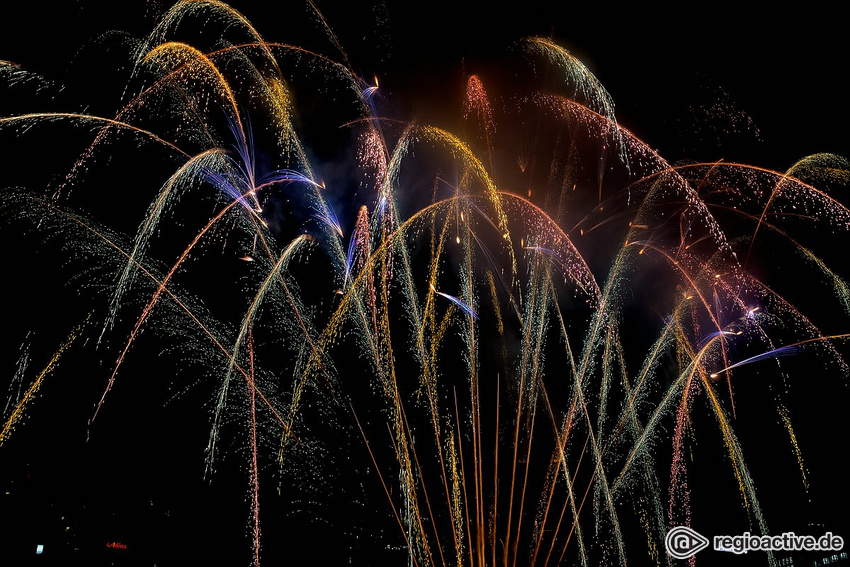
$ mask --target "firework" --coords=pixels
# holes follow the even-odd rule
[[[491,98],[486,69],[465,78],[465,98],[457,101],[457,129],[383,114],[384,86],[360,78],[324,17],[310,5],[334,53],[265,40],[247,18],[225,3],[185,0],[168,9],[150,33],[126,49],[126,82],[114,113],[61,111],[8,114],[0,118],[0,137],[11,143],[62,137],[55,178],[4,185],[3,235],[28,235],[28,254],[63,258],[64,284],[79,300],[36,332],[11,381],[0,437],[0,451],[9,451],[31,422],[49,419],[38,406],[53,382],[63,383],[83,405],[56,415],[85,415],[87,434],[97,437],[130,403],[133,415],[175,408],[143,435],[151,446],[175,446],[197,457],[208,481],[238,494],[246,555],[256,566],[308,541],[334,541],[342,559],[428,565],[669,564],[663,540],[674,525],[716,528],[710,499],[723,500],[725,522],[767,535],[789,522],[763,495],[776,496],[764,460],[781,461],[800,499],[817,499],[794,415],[806,415],[798,402],[812,397],[805,373],[816,364],[838,384],[850,373],[843,355],[850,315],[845,265],[831,251],[847,241],[850,215],[834,191],[850,180],[850,162],[829,153],[806,157],[784,172],[727,162],[672,164],[616,121],[612,97],[582,62],[552,40],[534,37],[517,44],[515,62],[544,78]],[[41,91],[51,84],[17,65],[2,63],[0,77],[7,85]],[[771,423],[760,433],[781,456],[766,455],[753,443],[752,422]],[[20,318],[37,327],[42,317],[25,309]],[[312,94],[306,116],[298,113],[305,92]],[[185,425],[191,439],[170,438]],[[722,477],[719,497],[708,484]],[[70,355],[72,372],[57,363]],[[194,33],[203,24],[215,37]],[[335,151],[338,162],[317,157]]]

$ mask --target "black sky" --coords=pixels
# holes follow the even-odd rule
[[[497,60],[518,39],[533,35],[551,37],[581,59],[612,94],[620,121],[672,161],[683,159],[743,161],[782,170],[806,155],[819,152],[850,153],[846,132],[850,126],[850,114],[846,102],[850,93],[843,73],[847,50],[842,20],[825,1],[784,9],[731,2],[671,5],[636,3],[625,6],[536,0],[505,4],[441,0],[417,3],[395,0],[315,3],[350,58],[353,69],[366,79],[376,76],[387,84],[387,96],[414,113],[453,92],[467,67],[481,60]],[[78,0],[45,7],[35,3],[15,3],[4,16],[8,24],[0,41],[1,57],[60,80],[79,50],[106,31],[122,30],[142,38],[169,4],[161,1],[130,1],[118,6],[98,0]],[[230,4],[243,13],[265,39],[310,47],[333,58],[341,58],[306,2],[258,2],[238,0]],[[716,135],[717,130],[730,130],[728,125],[714,123],[700,143],[693,139],[694,125],[705,118],[698,109],[722,108],[750,119],[759,136],[755,142],[746,134]]]

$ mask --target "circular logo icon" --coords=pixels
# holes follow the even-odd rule
[[[665,546],[669,555],[677,559],[685,559],[689,558],[709,545],[709,540],[697,532],[690,528],[683,526],[677,526],[670,530],[665,539]]]

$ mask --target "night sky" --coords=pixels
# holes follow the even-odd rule
[[[764,11],[738,3],[677,6],[672,12],[641,4],[624,7],[532,1],[502,4],[440,0],[415,4],[395,0],[317,4],[357,74],[368,82],[379,79],[379,114],[454,130],[461,122],[459,110],[468,74],[491,78],[494,92],[526,93],[526,75],[516,72],[517,42],[528,35],[551,38],[581,60],[611,94],[619,123],[669,161],[738,162],[783,172],[804,156],[824,152],[850,157],[845,21],[824,4]],[[91,354],[96,335],[87,335],[85,347],[70,350],[58,371],[48,375],[26,419],[0,448],[0,565],[59,564],[73,556],[65,542],[72,541],[91,565],[249,564],[251,560],[247,469],[250,455],[241,424],[227,423],[234,435],[220,449],[232,456],[211,479],[204,480],[204,451],[214,390],[191,363],[181,364],[171,343],[152,328],[140,338],[139,352],[156,354],[125,371],[97,421],[89,423],[107,381],[117,345]],[[332,439],[339,430],[354,435],[323,460],[313,453],[297,463],[297,472],[316,471],[313,485],[306,481],[293,502],[284,490],[269,490],[262,518],[264,566],[293,562],[292,545],[321,564],[406,564],[403,541],[371,547],[369,541],[391,541],[398,531],[353,420],[328,416],[323,408],[304,410],[317,439]],[[0,56],[63,86],[30,98],[18,88],[0,87],[0,115],[68,110],[114,117],[126,74],[120,48],[101,50],[116,29],[138,38],[149,32],[169,4],[163,1],[112,3],[78,0],[48,7],[29,1],[5,9]],[[836,369],[789,356],[786,370],[808,388],[795,389],[797,435],[808,464],[810,492],[801,495],[794,467],[774,466],[773,453],[788,465],[788,447],[763,430],[776,431],[776,418],[759,387],[739,386],[741,444],[750,447],[766,514],[779,530],[834,531],[850,542],[845,475],[847,382]],[[0,391],[6,422],[10,400],[29,382],[15,377],[23,353],[39,369],[76,323],[97,312],[87,300],[103,291],[96,268],[80,273],[78,258],[64,255],[63,234],[43,241],[4,211],[0,239],[6,259],[3,357]],[[1,131],[3,189],[25,185],[39,194],[68,171],[79,151],[77,134],[35,129],[19,140],[6,129]],[[122,221],[124,211],[143,212],[151,197],[138,191],[146,177],[165,174],[173,164],[127,150],[101,159],[93,184],[115,190],[114,198],[83,203],[95,214],[118,219],[116,228],[133,238],[138,216]],[[267,41],[295,44],[339,60],[340,55],[305,2],[231,2]],[[709,446],[710,436],[694,449],[703,474],[694,479],[694,508],[716,510],[698,519],[717,534],[725,515],[741,508],[725,462]],[[315,108],[308,88],[296,94],[301,126],[320,134],[305,138],[325,180],[341,180],[338,133],[324,135],[348,116]],[[829,298],[807,297],[807,281],[765,261],[757,268],[786,282],[791,294],[821,316],[827,333],[850,333],[849,318],[828,312]],[[811,239],[839,276],[850,276],[842,241],[828,234]],[[340,197],[338,210],[344,232],[354,229],[355,204]],[[299,232],[305,222],[288,205],[280,207],[293,220],[281,230]],[[276,475],[272,459],[266,485],[283,487],[293,472]],[[36,544],[63,552],[33,557]],[[740,533],[749,527],[734,519],[728,533]],[[716,557],[704,554],[695,563],[709,566]],[[656,330],[661,314],[645,327]],[[838,201],[850,202],[844,193],[833,194]],[[634,327],[636,344],[644,322]],[[273,454],[274,438],[263,447]]]
[[[496,8],[487,2],[431,2],[413,5],[403,2],[332,3],[318,6],[351,59],[354,70],[366,79],[376,75],[398,94],[392,95],[406,112],[423,113],[448,89],[458,89],[465,65],[501,58],[519,38],[535,35],[553,38],[584,62],[612,95],[620,122],[673,162],[682,159],[743,161],[782,170],[806,155],[817,152],[847,153],[847,86],[842,77],[842,62],[846,54],[840,21],[826,3],[813,2],[792,10],[767,10],[734,2],[678,7],[673,10],[635,4],[622,8],[536,1]],[[120,29],[138,37],[149,31],[168,2],[130,2],[119,12],[111,4],[79,0],[44,9],[28,3],[14,3],[8,10],[8,25],[2,38],[3,58],[62,81],[79,51],[104,32]],[[333,51],[305,4],[237,2],[230,5],[241,11],[266,40],[317,48],[333,57]],[[723,134],[729,125],[717,124],[712,139],[693,140],[692,107],[707,107],[719,102],[736,112],[749,117],[759,134],[755,142],[751,133]]]

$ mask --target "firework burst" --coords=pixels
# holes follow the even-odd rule
[[[360,79],[322,15],[310,4],[333,54],[266,40],[245,16],[221,2],[176,2],[141,41],[120,37],[127,74],[114,113],[68,110],[5,114],[0,121],[3,142],[29,148],[61,140],[55,153],[37,153],[51,167],[49,178],[17,170],[3,189],[3,236],[20,242],[33,267],[21,279],[74,304],[58,307],[49,298],[13,312],[26,348],[13,369],[0,437],[0,451],[26,451],[26,428],[43,421],[52,382],[82,406],[51,411],[67,420],[85,413],[86,435],[96,438],[115,424],[144,429],[145,447],[167,446],[191,456],[175,461],[236,495],[245,555],[256,565],[284,556],[290,547],[333,540],[341,551],[316,550],[316,557],[429,565],[585,565],[670,564],[663,541],[672,526],[769,534],[788,527],[789,515],[764,499],[777,498],[774,465],[791,502],[818,499],[804,444],[794,415],[808,416],[805,405],[824,391],[843,392],[850,369],[844,359],[850,312],[846,265],[834,250],[847,244],[850,213],[838,197],[850,178],[849,161],[831,154],[810,155],[782,172],[736,163],[671,163],[616,121],[612,97],[582,62],[552,40],[532,36],[515,46],[513,64],[533,69],[539,81],[491,98],[486,71],[467,76],[453,128],[381,114],[390,101],[378,79]],[[17,64],[0,63],[0,79],[9,87],[40,95],[56,87]],[[121,420],[124,408],[157,424]],[[812,368],[832,384],[811,384]]]

